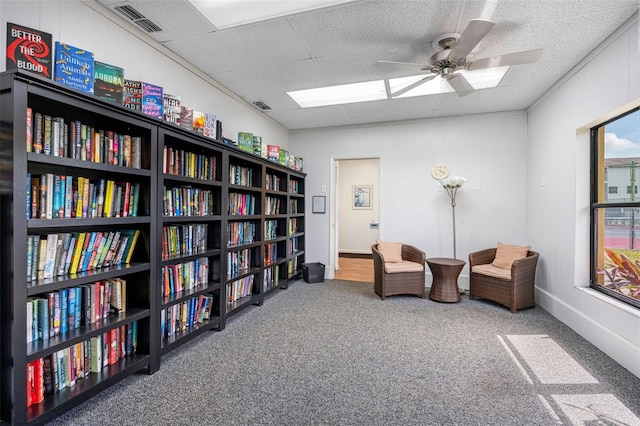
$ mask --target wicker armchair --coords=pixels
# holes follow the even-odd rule
[[[406,244],[402,244],[402,262],[398,263],[389,263],[385,268],[385,260],[383,255],[378,249],[377,243],[371,246],[374,264],[374,287],[375,291],[383,300],[388,296],[404,294],[415,295],[425,299],[425,253],[417,248]]]
[[[513,314],[519,309],[535,306],[534,288],[536,267],[539,257],[539,253],[529,250],[526,258],[513,261],[510,271],[505,269],[505,277],[499,277],[487,275],[473,270],[474,266],[481,265],[487,266],[493,262],[497,249],[491,248],[469,254],[470,284],[469,299],[480,298],[491,300],[510,308]]]

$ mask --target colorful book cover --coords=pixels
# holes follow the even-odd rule
[[[269,161],[279,162],[280,151],[280,147],[277,145],[268,145],[267,147],[268,155],[267,157]]]
[[[187,107],[181,104],[180,109],[180,126],[190,130],[193,130],[193,109]]]
[[[251,153],[253,153],[253,134],[248,132],[239,132],[238,135],[238,148],[239,148],[244,151]]]
[[[143,114],[160,119],[163,119],[163,105],[164,101],[163,96],[163,87],[148,83],[142,82],[142,110]]]
[[[208,137],[212,139],[216,139],[217,120],[217,116],[215,114],[205,113],[204,128],[204,136]]]
[[[205,121],[205,113],[198,111],[194,110],[193,113],[193,131],[198,134],[204,135]]]
[[[142,111],[142,82],[140,81],[128,80],[124,79],[123,98],[123,105],[127,108],[137,111]]]
[[[7,25],[6,69],[8,70],[17,68],[29,71],[50,79],[52,78],[52,35],[49,33],[8,22]]]
[[[164,111],[164,121],[177,125],[180,125],[180,115],[181,97],[177,96],[165,93],[164,93],[163,97]]]
[[[73,88],[90,94],[94,94],[94,57],[93,53],[61,42],[55,42],[54,73],[54,80]]]
[[[97,61],[95,61],[94,84],[94,95],[102,100],[119,104],[123,104],[124,78],[124,69],[113,65]]]

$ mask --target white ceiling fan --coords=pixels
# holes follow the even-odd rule
[[[531,50],[467,61],[467,56],[489,32],[495,24],[493,21],[475,19],[470,21],[462,34],[454,33],[444,34],[433,41],[432,46],[438,51],[430,57],[428,64],[424,64],[389,61],[378,61],[375,65],[380,67],[397,68],[405,68],[414,70],[427,71],[429,74],[391,94],[391,97],[397,97],[414,89],[430,81],[439,76],[450,85],[453,90],[460,96],[464,96],[475,90],[463,74],[457,71],[464,70],[471,71],[490,68],[534,63],[539,60],[542,54],[542,49]]]

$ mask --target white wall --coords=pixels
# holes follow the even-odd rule
[[[341,160],[337,162],[339,166],[338,179],[339,199],[338,203],[339,207],[338,221],[339,227],[339,253],[371,254],[371,246],[379,236],[379,230],[370,228],[371,222],[378,222],[380,199],[379,176],[379,159],[356,159],[354,160]],[[353,209],[353,186],[372,185],[371,209]]]
[[[380,158],[380,238],[392,241],[402,241],[423,249],[429,257],[453,256],[452,223],[450,200],[430,174],[431,166],[438,161],[449,164],[452,174],[466,177],[468,181],[458,193],[456,210],[457,222],[457,257],[466,260],[469,252],[496,245],[497,241],[515,244],[528,244],[526,228],[526,196],[527,178],[526,113],[516,112],[420,120],[376,125],[293,131],[291,137],[291,148],[305,159],[307,203],[311,202],[311,195],[321,195],[322,185],[328,187],[327,200],[330,208],[334,196],[331,166],[332,159],[355,158],[365,156]],[[330,215],[306,215],[305,260],[332,265],[327,271],[334,271]],[[468,271],[465,266],[460,279],[461,286],[468,289]]]
[[[592,55],[578,71],[529,111],[528,138],[528,228],[529,242],[542,254],[537,272],[537,303],[581,334],[634,374],[640,378],[640,312],[589,289],[589,141],[588,128],[607,119],[626,105],[640,103],[640,52],[638,46],[639,30],[637,14],[632,23],[614,35],[598,54]]]
[[[90,1],[91,7],[80,0],[0,0],[0,16],[2,28],[0,32],[0,46],[6,46],[6,23],[11,22],[51,33],[53,41],[61,41],[93,52],[96,60],[125,68],[125,78],[144,81],[162,86],[167,93],[181,96],[183,104],[204,112],[215,113],[222,122],[224,135],[236,141],[238,131],[246,131],[262,136],[265,143],[276,145],[289,149],[289,131],[266,117],[263,113],[241,100],[228,95],[221,91],[177,61],[162,53],[163,47],[147,36],[130,31],[117,24],[120,20],[98,4]],[[4,58],[0,63],[0,71],[4,71],[6,66]]]

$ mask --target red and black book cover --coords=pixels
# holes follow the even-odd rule
[[[52,34],[12,23],[7,23],[6,69],[8,70],[17,68],[27,70],[50,79],[52,78]]]

